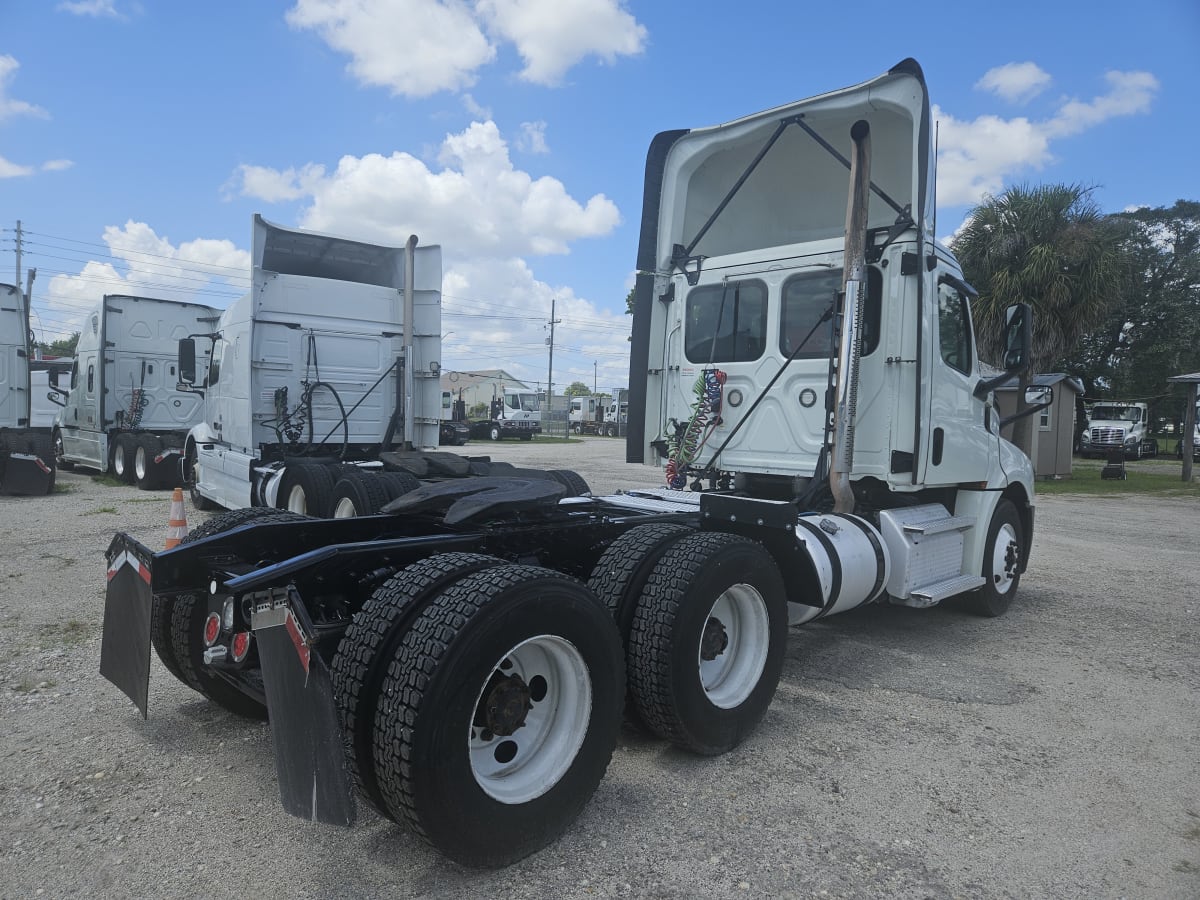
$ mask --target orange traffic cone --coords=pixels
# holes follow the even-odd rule
[[[165,549],[169,550],[179,545],[182,540],[188,533],[188,528],[186,520],[182,489],[176,486],[172,495],[168,531],[165,545]]]

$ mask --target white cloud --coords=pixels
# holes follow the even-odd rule
[[[629,317],[606,313],[565,286],[553,286],[537,280],[524,256],[567,253],[574,240],[609,235],[621,220],[616,206],[602,194],[577,201],[557,179],[532,175],[514,167],[496,124],[487,121],[447,136],[440,147],[436,169],[406,152],[344,157],[327,173],[315,165],[304,169],[321,174],[305,180],[288,171],[243,166],[232,179],[242,178],[242,194],[266,199],[261,186],[286,185],[290,191],[302,188],[311,202],[300,216],[300,227],[400,247],[410,234],[417,234],[423,244],[442,244],[444,264],[443,332],[452,332],[442,353],[445,366],[463,369],[504,368],[532,384],[545,381],[547,352],[545,322],[549,319],[551,300],[557,298],[556,314],[563,320],[555,345],[556,383],[558,391],[575,379],[592,383],[592,361],[599,362],[601,385],[617,386],[627,379]],[[243,179],[248,168],[258,174],[255,180]]]
[[[70,168],[74,165],[74,161],[67,159],[54,159],[42,163],[41,168],[44,171],[63,171]]]
[[[241,165],[223,189],[224,193],[230,193],[236,188],[241,194],[258,198],[270,203],[299,199],[309,193],[312,186],[324,176],[324,166],[309,164],[298,169],[291,168],[281,171],[259,166]]]
[[[520,134],[516,142],[518,149],[531,154],[545,154],[549,152],[545,136],[547,124],[544,120],[534,122],[523,122],[520,126]]]
[[[935,106],[933,114],[939,128],[938,173],[938,204],[948,206],[977,203],[987,194],[998,194],[1008,179],[1024,171],[1038,171],[1053,161],[1052,141],[1079,134],[1113,118],[1148,112],[1160,84],[1150,73],[1110,71],[1104,75],[1110,90],[1087,102],[1069,98],[1061,102],[1057,112],[1048,119],[1036,120],[1025,117],[1006,119],[992,115],[984,115],[970,121],[959,120]]]
[[[58,10],[81,16],[104,17],[121,19],[125,17],[115,9],[115,0],[69,0],[69,2],[63,2],[56,6]]]
[[[60,331],[67,333],[78,329],[91,308],[106,294],[121,293],[195,302],[222,307],[247,288],[251,255],[227,240],[197,239],[174,245],[145,223],[129,221],[122,227],[108,226],[101,237],[109,249],[110,259],[88,261],[78,275],[57,275],[50,279],[44,298],[47,307],[56,313]]]
[[[497,59],[497,43],[513,43],[524,62],[521,79],[547,85],[557,84],[571,67],[590,56],[612,64],[619,56],[637,54],[644,49],[647,31],[623,6],[622,0],[477,0],[473,4],[458,0],[297,0],[285,15],[292,28],[314,30],[331,48],[350,57],[348,71],[364,84],[389,88],[394,94],[421,98],[442,91],[463,91],[476,83],[478,70]]]
[[[24,177],[33,174],[34,169],[28,166],[20,165],[12,162],[0,156],[0,179],[18,177]]]
[[[526,64],[519,77],[530,82],[551,85],[557,84],[571,67],[587,57],[595,57],[612,64],[618,56],[639,54],[644,48],[647,31],[617,0],[477,0],[477,10],[492,32],[512,42]]]
[[[469,6],[458,0],[298,0],[285,16],[293,28],[315,30],[329,46],[350,56],[349,71],[364,84],[387,87],[395,94],[422,97],[444,90],[460,90],[474,84],[476,69],[493,60],[496,52],[472,16]]]
[[[302,227],[401,245],[410,233],[417,233],[426,242],[446,243],[447,250],[461,258],[475,256],[500,257],[567,253],[570,241],[609,234],[621,221],[617,207],[601,193],[581,203],[569,195],[560,180],[545,176],[537,178],[513,167],[506,145],[494,123],[474,123],[461,133],[446,136],[438,156],[442,169],[434,171],[406,152],[342,157],[334,171],[327,174],[318,166],[307,166],[308,179],[298,179],[291,169],[281,172],[260,167],[243,167],[242,194],[263,199],[295,199],[297,189],[312,198],[302,217]],[[255,177],[246,181],[245,170],[251,170]]]
[[[460,98],[464,108],[475,120],[488,120],[493,118],[493,114],[491,109],[478,103],[470,93],[463,93]]]
[[[1035,97],[1047,88],[1051,81],[1051,76],[1031,61],[1020,63],[1011,63],[988,70],[974,87],[992,92],[1011,103],[1023,103]]]
[[[43,118],[49,118],[49,114],[42,108],[24,101],[10,98],[8,94],[8,83],[20,65],[18,61],[10,55],[0,55],[0,121],[17,116],[25,115]]]

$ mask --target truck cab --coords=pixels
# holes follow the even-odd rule
[[[1120,452],[1127,459],[1140,459],[1146,456],[1156,456],[1158,451],[1157,440],[1150,438],[1150,424],[1148,403],[1113,401],[1094,404],[1089,412],[1088,425],[1081,438],[1081,456],[1102,458],[1113,452]]]

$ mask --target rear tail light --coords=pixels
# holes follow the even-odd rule
[[[250,649],[251,643],[251,632],[240,632],[234,635],[232,642],[232,649],[231,656],[233,661],[239,663],[245,659]]]
[[[204,643],[206,647],[211,647],[217,640],[221,631],[221,616],[214,612],[209,614],[205,621],[203,637]]]

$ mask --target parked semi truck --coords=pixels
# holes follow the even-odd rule
[[[1105,401],[1094,404],[1089,411],[1088,424],[1081,438],[1081,455],[1086,458],[1091,457],[1103,458],[1112,452],[1121,452],[1125,458],[1134,459],[1158,456],[1158,441],[1150,437],[1149,406],[1143,402]]]
[[[266,508],[237,510],[204,523],[179,548],[157,554],[123,533],[110,546],[101,671],[147,712],[151,645],[168,671],[227,710],[270,718],[281,797],[290,813],[324,822],[352,824],[360,801],[403,823],[448,856],[475,866],[509,863],[553,841],[584,807],[610,761],[624,712],[651,732],[697,754],[722,754],[749,736],[770,704],[782,669],[789,627],[876,601],[923,608],[957,597],[986,617],[1004,613],[1026,568],[1035,523],[1031,461],[1006,440],[977,356],[967,285],[952,255],[933,238],[930,106],[920,66],[907,59],[871,81],[714,127],[661,133],[651,143],[647,162],[633,329],[627,459],[662,466],[666,484],[656,489],[567,498],[567,487],[523,474],[450,479],[403,494],[374,516],[329,521]],[[1006,317],[1004,379],[1029,367],[1030,307],[1017,304]],[[1023,398],[1039,409],[1049,391],[1034,388]]]
[[[606,414],[608,406],[608,395],[577,395],[572,397],[568,418],[570,429],[574,434],[602,435],[607,433]]]
[[[541,400],[536,392],[507,388],[495,395],[488,405],[487,418],[474,420],[471,424],[471,436],[496,441],[511,437],[528,441],[541,432]]]
[[[31,375],[32,342],[30,336],[28,307],[26,297],[18,287],[0,283],[0,494],[42,495],[53,491],[56,476],[51,427],[33,412],[42,405],[33,398],[34,383],[43,379]]]
[[[439,387],[441,247],[417,245],[415,235],[405,247],[385,247],[274,225],[256,215],[253,221],[252,290],[222,313],[211,340],[180,343],[181,382],[202,402],[205,414],[187,437],[183,471],[197,508],[277,507],[317,515],[357,515],[373,511],[431,471],[458,474],[469,464],[461,457],[438,452],[441,391]],[[201,347],[212,356],[206,372],[198,363]]]
[[[201,420],[205,410],[198,395],[178,388],[177,341],[192,336],[211,336],[220,311],[206,305],[147,297],[114,294],[105,296],[83,322],[65,400],[55,422],[54,439],[59,465],[65,469],[80,465],[110,472],[121,480],[147,490],[178,485],[179,462],[188,430]]]

